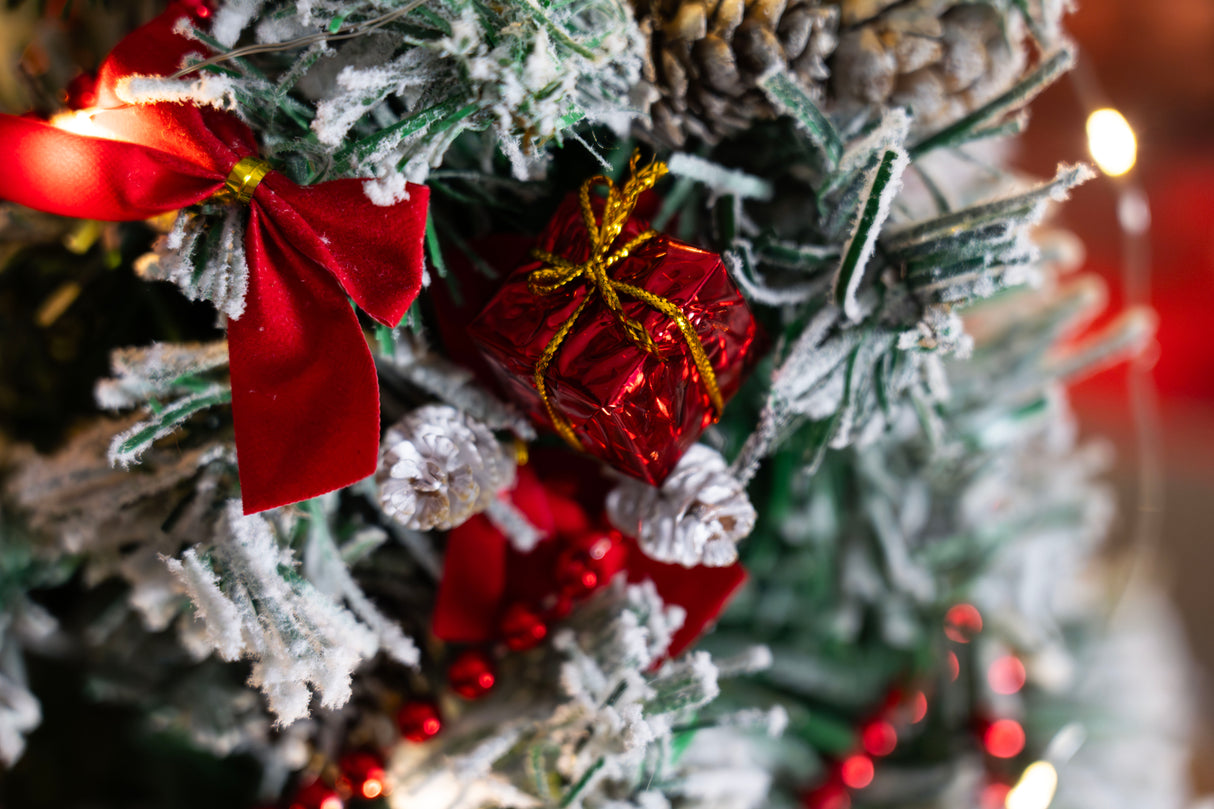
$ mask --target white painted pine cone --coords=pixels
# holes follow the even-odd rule
[[[698,565],[727,566],[737,560],[736,545],[753,530],[757,514],[748,499],[744,486],[730,473],[722,456],[712,448],[697,444],[690,448],[660,488],[633,480],[624,481],[608,496],[607,507],[609,518],[622,531],[637,538],[643,551],[656,560],[691,567]]]
[[[381,504],[386,514],[409,528],[417,530],[450,529],[486,509],[500,490],[510,485],[514,478],[514,463],[487,427],[466,414],[446,405],[426,405],[415,410],[389,429],[381,449],[381,461],[378,475]]]

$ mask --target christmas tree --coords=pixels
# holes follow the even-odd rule
[[[0,513],[0,802],[6,806],[553,807],[608,809],[1182,807],[1187,692],[1170,615],[1142,576],[1123,576],[1098,556],[1117,508],[1102,478],[1106,448],[1081,441],[1064,392],[1069,380],[1139,353],[1152,340],[1153,315],[1131,308],[1096,333],[1087,327],[1105,305],[1101,284],[1075,274],[1077,247],[1048,217],[1094,170],[1061,164],[1053,177],[1025,178],[1010,167],[1007,145],[1027,124],[1030,100],[1074,65],[1060,0],[504,0],[176,0],[166,8],[67,3],[61,19],[32,1],[7,12],[28,56],[0,121],[0,310],[4,315]]]

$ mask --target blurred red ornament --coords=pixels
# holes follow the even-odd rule
[[[548,635],[548,628],[539,614],[524,605],[516,603],[507,608],[501,619],[500,630],[502,638],[512,651],[523,651],[535,647]]]
[[[870,755],[879,757],[888,755],[893,752],[897,744],[897,733],[892,723],[881,718],[868,723],[861,729],[861,744]]]
[[[335,789],[327,785],[319,779],[313,777],[301,784],[295,793],[289,805],[290,809],[344,809],[345,804]]]
[[[617,540],[610,533],[594,532],[577,540],[558,557],[555,573],[556,580],[561,586],[561,593],[575,599],[584,598],[606,583],[607,578],[613,571],[606,561]]]
[[[1007,796],[1011,790],[1010,785],[996,782],[985,786],[980,797],[980,809],[1005,809]]]
[[[949,639],[959,643],[967,643],[983,629],[983,622],[981,614],[973,605],[963,603],[955,605],[948,610],[945,616],[945,632]]]
[[[959,678],[960,672],[960,664],[959,659],[955,652],[949,650],[947,657],[947,661],[949,673],[950,681],[955,681]]]
[[[851,799],[846,787],[836,782],[832,781],[806,793],[803,802],[805,809],[851,809]]]
[[[488,693],[495,683],[496,675],[493,662],[485,652],[475,649],[463,651],[448,667],[448,681],[453,691],[465,699],[477,699]]]
[[[1020,659],[1012,655],[1007,655],[994,660],[988,670],[988,680],[993,691],[998,694],[1009,695],[1019,692],[1025,684],[1027,675],[1024,665]]]
[[[861,754],[855,754],[844,760],[840,766],[840,777],[845,785],[852,789],[862,789],[870,785],[873,781],[875,770],[873,762],[869,756]]]
[[[928,710],[928,700],[926,694],[921,691],[917,691],[911,699],[911,723],[916,724],[920,722],[926,717]]]
[[[368,800],[374,799],[387,792],[388,787],[384,759],[377,754],[367,751],[355,751],[343,755],[337,764],[341,773],[337,786],[345,793]]]
[[[424,742],[438,734],[442,727],[442,720],[437,708],[433,703],[427,701],[415,700],[406,703],[399,711],[397,715],[397,725],[403,737],[411,742]]]
[[[654,484],[660,483],[707,426],[715,422],[725,401],[740,387],[756,335],[756,322],[719,256],[652,232],[648,223],[632,215],[638,196],[666,171],[660,163],[639,169],[634,157],[631,179],[620,189],[608,184],[609,199],[592,198],[590,187],[605,181],[597,177],[564,201],[539,239],[534,259],[517,267],[472,325],[469,332],[510,396],[520,403],[538,423],[552,427],[570,443],[625,473]]]
[[[987,727],[983,735],[983,743],[988,753],[997,758],[1012,758],[1019,754],[1024,748],[1026,740],[1025,733],[1019,722],[1011,719],[1001,719],[993,722]]]

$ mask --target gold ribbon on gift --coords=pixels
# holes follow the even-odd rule
[[[592,287],[573,313],[558,329],[545,348],[534,370],[534,383],[554,428],[573,448],[582,448],[569,421],[555,407],[547,387],[546,373],[561,345],[597,293],[633,342],[656,355],[657,347],[644,325],[624,314],[621,294],[640,301],[670,318],[679,328],[718,417],[724,405],[715,374],[702,342],[689,320],[675,303],[639,287],[611,279],[607,273],[613,266],[627,258],[636,248],[658,234],[651,229],[639,234],[617,249],[611,249],[631,216],[642,193],[651,188],[668,170],[665,164],[655,160],[639,169],[640,153],[635,153],[630,161],[629,180],[619,189],[609,177],[599,175],[586,180],[580,188],[581,213],[591,244],[590,257],[578,263],[536,248],[531,255],[545,264],[528,276],[528,288],[537,296],[549,295],[576,281]],[[595,185],[605,185],[608,190],[601,222],[597,222],[591,202],[591,191]]]
[[[224,188],[214,194],[212,199],[220,202],[249,204],[257,187],[271,169],[270,163],[255,156],[247,156],[240,159],[233,167],[225,180]]]

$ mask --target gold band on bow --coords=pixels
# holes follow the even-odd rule
[[[535,368],[534,383],[554,428],[573,447],[580,449],[581,445],[570,423],[553,404],[546,383],[546,373],[562,343],[597,292],[633,342],[648,351],[656,353],[656,344],[641,323],[625,315],[620,298],[623,294],[642,302],[673,320],[684,338],[711,401],[719,417],[724,405],[715,374],[701,340],[689,320],[676,304],[639,287],[614,280],[608,276],[608,271],[657,233],[651,229],[636,236],[615,251],[611,249],[631,216],[641,194],[652,187],[669,169],[657,159],[639,169],[640,154],[635,152],[630,162],[630,177],[620,190],[609,177],[598,175],[585,181],[580,190],[581,213],[591,242],[591,255],[580,264],[536,248],[531,254],[546,265],[528,275],[528,288],[537,296],[552,294],[568,284],[579,280],[592,286],[574,312],[558,329],[545,348]],[[607,186],[608,191],[601,222],[597,222],[591,202],[591,189],[599,184]]]
[[[215,194],[214,198],[220,201],[247,204],[251,202],[254,192],[265,176],[272,169],[269,163],[255,156],[246,156],[238,161],[233,167],[225,180],[224,188]]]

